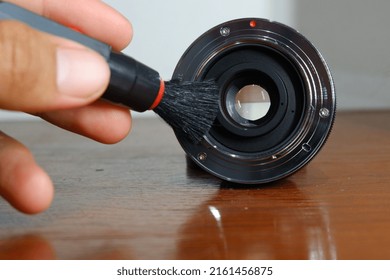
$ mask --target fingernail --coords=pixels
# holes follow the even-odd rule
[[[109,77],[109,68],[103,57],[92,51],[84,49],[76,49],[59,47],[57,50],[57,86],[58,90],[61,94],[77,98],[88,98],[103,92],[108,83]]]

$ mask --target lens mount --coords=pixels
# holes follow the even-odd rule
[[[325,142],[331,130],[335,115],[335,91],[333,81],[328,66],[316,48],[302,35],[286,25],[262,19],[248,18],[230,21],[217,26],[203,34],[189,47],[180,60],[173,74],[173,79],[181,81],[216,80],[221,89],[219,101],[220,111],[210,131],[205,135],[200,143],[195,144],[178,134],[177,138],[188,156],[200,167],[210,173],[225,180],[238,183],[253,184],[271,182],[290,175],[304,166],[316,155]]]

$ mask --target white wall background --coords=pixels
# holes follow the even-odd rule
[[[214,26],[228,20],[244,17],[261,17],[285,23],[297,29],[318,47],[331,67],[335,79],[339,109],[375,109],[390,108],[390,95],[387,91],[390,87],[390,56],[389,52],[390,40],[390,18],[388,14],[390,10],[390,0],[268,0],[199,0],[195,1],[175,0],[106,0],[104,1],[119,10],[132,22],[134,29],[134,37],[132,43],[124,52],[158,70],[164,79],[169,79],[179,59],[189,45],[199,36]],[[20,117],[24,115],[0,111],[0,119]]]
[[[296,0],[296,18],[297,28],[304,34],[320,49],[333,70],[338,100],[338,108],[343,109],[390,109],[390,15],[390,0]]]

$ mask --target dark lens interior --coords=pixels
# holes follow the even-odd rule
[[[243,47],[233,48],[216,56],[205,72],[204,79],[216,79],[221,88],[220,113],[217,119],[209,133],[216,141],[233,150],[241,152],[262,152],[282,144],[292,136],[299,125],[305,105],[305,93],[303,83],[294,64],[284,56],[275,50],[262,46],[255,46],[247,45]],[[244,87],[249,85],[256,85],[264,89],[269,94],[270,106],[265,116],[253,120],[240,116],[235,107],[237,93]]]

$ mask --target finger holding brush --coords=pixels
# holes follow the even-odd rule
[[[15,21],[0,20],[0,57],[2,62],[0,66],[0,109],[6,109],[36,113],[54,124],[104,143],[115,143],[125,137],[130,130],[131,120],[129,110],[103,101],[96,101],[104,92],[109,82],[110,74],[108,65],[101,55],[78,43],[41,32]],[[53,184],[44,170],[38,166],[29,150],[19,142],[3,133],[0,133],[0,195],[16,208],[24,213],[38,213],[48,208],[52,200],[54,192]],[[49,0],[43,1],[17,0],[11,1],[26,7],[37,13],[43,12],[52,19],[77,28],[83,32],[112,46],[118,52],[130,42],[132,31],[130,23],[121,15],[100,1],[90,0]],[[58,78],[62,70],[66,73]],[[16,58],[13,62],[10,57]]]
[[[25,87],[20,89],[18,98],[16,89],[12,89],[12,99],[8,91],[2,90],[3,101],[0,107],[4,109],[9,109],[33,113],[60,127],[104,143],[116,143],[122,139],[128,134],[131,124],[130,112],[123,108],[99,101],[95,102],[102,94],[108,85],[110,73],[107,63],[99,54],[85,46],[76,42],[48,34],[13,21],[1,19],[2,34],[12,28],[19,35],[8,38],[3,35],[2,46],[10,46],[0,54],[6,58],[13,57],[6,51],[18,53],[24,63],[10,65],[7,69],[4,63],[0,65],[4,72],[9,72],[11,66],[16,80],[23,83],[13,83],[14,86]],[[94,0],[53,0],[39,1],[14,0],[6,1],[25,6],[33,11],[51,19],[74,27],[86,34],[95,37],[112,46],[114,50],[119,51],[128,45],[132,36],[132,27],[128,20],[103,2]],[[57,90],[61,84],[70,95],[61,95]],[[1,74],[2,86],[10,81]],[[23,79],[20,73],[24,73],[29,79]],[[28,65],[27,69],[16,69]],[[46,73],[53,75],[48,78]],[[27,108],[21,104],[28,104]],[[43,104],[40,98],[45,99]],[[20,102],[25,98],[26,102]]]

